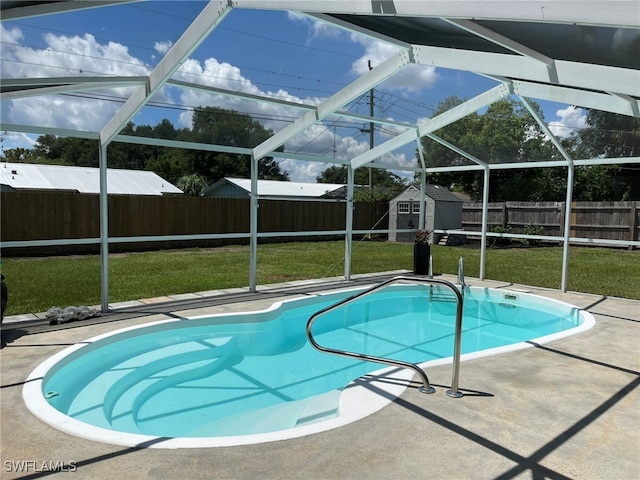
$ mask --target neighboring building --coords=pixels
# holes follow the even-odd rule
[[[99,169],[90,167],[62,166],[52,165],[0,162],[0,192],[32,190],[57,191],[69,191],[98,194],[100,190]],[[107,194],[137,195],[150,195],[183,194],[181,190],[153,172],[137,170],[113,169],[107,169]]]
[[[444,187],[435,185],[427,185],[425,191],[426,208],[425,213],[425,228],[431,231],[438,229],[462,229],[462,221],[463,200]],[[390,228],[403,229],[413,229],[418,228],[420,207],[420,189],[414,186],[410,187],[390,201],[389,210],[389,222]],[[400,233],[390,232],[389,241],[408,242],[413,242],[415,234],[411,233]],[[437,244],[444,234],[432,234],[432,243]]]
[[[257,187],[258,196],[265,199],[272,198],[282,198],[304,200],[327,197],[336,198],[333,194],[336,190],[343,189],[345,185],[339,184],[317,183],[308,183],[270,180],[258,180]],[[204,189],[201,195],[209,197],[226,198],[249,198],[251,194],[251,179],[226,178],[226,177]]]

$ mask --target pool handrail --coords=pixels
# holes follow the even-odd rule
[[[385,281],[366,290],[353,295],[334,304],[324,308],[315,313],[309,318],[306,328],[307,336],[312,346],[322,352],[351,358],[355,358],[387,365],[410,369],[416,372],[421,379],[423,384],[418,390],[422,393],[435,393],[435,388],[430,385],[427,375],[419,366],[413,363],[342,350],[325,347],[317,343],[312,334],[312,326],[316,319],[322,315],[370,294],[391,284],[403,281],[442,285],[453,290],[457,303],[453,362],[452,383],[451,389],[446,391],[447,395],[453,398],[459,398],[464,395],[458,390],[461,344],[462,317],[463,307],[463,296],[455,285],[445,280],[420,277],[399,276]]]
[[[462,288],[463,290],[465,286],[466,286],[464,272],[464,261],[462,255],[459,259],[458,267],[457,282]]]

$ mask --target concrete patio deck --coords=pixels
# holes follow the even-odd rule
[[[124,447],[88,441],[65,434],[40,421],[27,410],[22,399],[22,388],[27,375],[46,358],[74,343],[116,329],[178,315],[185,316],[226,311],[263,309],[278,300],[316,291],[376,282],[385,276],[364,277],[352,282],[303,282],[262,288],[253,295],[242,288],[213,295],[188,296],[164,304],[150,301],[131,304],[101,318],[54,327],[41,320],[10,319],[3,325],[0,375],[2,478],[181,479],[509,479],[513,478],[594,479],[639,479],[640,471],[640,302],[629,300],[467,279],[469,284],[502,288],[517,288],[571,303],[592,313],[598,322],[591,330],[552,343],[515,352],[462,362],[459,386],[466,396],[453,400],[443,393],[450,384],[451,365],[430,368],[427,372],[438,393],[431,395],[420,394],[416,380],[401,397],[371,416],[340,428],[296,439],[246,446],[174,450]],[[57,464],[72,465],[74,471],[51,473],[46,468]]]

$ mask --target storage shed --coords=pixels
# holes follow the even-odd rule
[[[445,187],[436,185],[427,185],[425,192],[425,229],[432,231],[438,229],[462,229],[462,219],[463,201]],[[420,199],[420,189],[415,186],[411,186],[390,201],[389,210],[389,222],[390,228],[403,229],[414,229],[419,227]],[[413,242],[416,233],[402,233],[390,232],[389,241],[406,242]],[[438,243],[444,234],[432,234],[432,243]]]

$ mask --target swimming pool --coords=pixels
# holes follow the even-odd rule
[[[414,372],[389,368],[374,372],[376,364],[327,355],[314,350],[307,341],[305,327],[310,316],[318,310],[356,293],[353,289],[278,303],[265,311],[172,320],[117,331],[68,348],[41,364],[30,376],[22,392],[29,409],[42,420],[68,433],[102,442],[132,446],[143,445],[170,448],[247,444],[306,435],[348,423],[376,411],[402,392]],[[420,285],[396,285],[328,314],[314,324],[313,335],[320,343],[331,347],[428,365],[449,360],[452,354],[455,311],[454,295],[444,289]],[[467,357],[493,353],[529,340],[546,341],[592,327],[594,318],[574,306],[524,293],[480,288],[465,289],[462,353]],[[378,375],[393,376],[393,382],[380,381],[376,388],[385,388],[387,395],[375,395],[369,387]],[[353,381],[373,372],[368,380]]]

